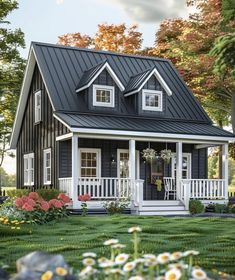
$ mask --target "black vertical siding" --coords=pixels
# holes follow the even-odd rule
[[[17,188],[23,187],[24,183],[24,175],[23,158],[24,154],[34,153],[34,186],[37,188],[43,186],[43,150],[47,148],[51,148],[52,164],[51,173],[52,171],[52,182],[50,187],[57,187],[58,171],[58,164],[59,160],[58,158],[56,136],[68,133],[68,129],[53,117],[53,111],[46,89],[38,68],[36,65],[34,72],[24,116],[20,133],[17,144]],[[40,89],[42,93],[42,121],[36,125],[34,122],[34,93]]]

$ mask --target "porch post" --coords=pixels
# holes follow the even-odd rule
[[[182,177],[182,142],[177,142],[176,145],[176,198],[179,199],[180,190],[180,186]]]
[[[74,134],[73,133],[72,140],[72,176],[71,191],[73,203],[73,208],[76,208],[78,204],[77,192],[78,180],[78,136]]]
[[[225,189],[224,187],[225,195],[225,199],[228,200],[228,143],[222,145],[222,179],[226,180],[225,181]]]
[[[135,140],[131,139],[129,141],[129,177],[131,180],[130,187],[131,185],[131,192],[130,190],[131,195],[130,199],[131,205],[130,204],[132,212],[134,209],[135,201],[135,194],[140,191],[136,188],[140,185],[135,184],[135,174],[136,158],[136,154],[135,149],[136,151],[135,144]]]

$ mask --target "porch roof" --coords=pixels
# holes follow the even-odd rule
[[[105,115],[89,114],[80,114],[61,112],[55,112],[54,115],[58,119],[73,131],[80,128],[93,129],[128,131],[145,132],[158,133],[188,135],[206,136],[225,137],[234,141],[235,135],[230,132],[209,124],[201,123],[187,122],[167,120],[156,119],[152,119],[139,117],[117,116],[110,115],[110,116]]]

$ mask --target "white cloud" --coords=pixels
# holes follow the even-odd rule
[[[64,0],[56,0],[56,3],[59,5],[63,4]]]
[[[186,4],[186,0],[106,0],[107,2],[111,2],[119,4],[124,11],[136,22],[141,22],[150,23],[159,22],[167,18],[184,17],[188,14],[188,10]]]

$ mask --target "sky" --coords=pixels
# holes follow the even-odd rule
[[[94,35],[97,29],[97,25],[101,23],[116,24],[125,23],[129,26],[133,24],[138,24],[139,31],[143,33],[143,47],[152,46],[155,39],[155,34],[161,21],[165,19],[180,17],[186,18],[193,10],[186,7],[186,0],[19,0],[19,9],[11,13],[8,18],[11,23],[11,28],[21,28],[25,35],[26,48],[21,50],[22,57],[27,57],[31,41],[37,41],[51,43],[56,43],[59,35],[68,33],[79,32],[83,34]],[[7,157],[4,161],[3,166],[8,173],[14,174],[16,166],[15,160]]]

